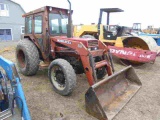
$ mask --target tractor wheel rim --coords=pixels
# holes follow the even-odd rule
[[[65,76],[62,70],[59,66],[54,66],[51,71],[51,79],[53,84],[56,88],[57,89],[61,91],[64,90],[66,85]]]
[[[24,52],[21,50],[19,50],[17,56],[19,64],[21,68],[25,68],[26,64],[26,61]]]

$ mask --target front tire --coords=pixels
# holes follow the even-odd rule
[[[17,44],[16,51],[16,58],[17,64],[19,69],[22,74],[27,76],[31,76],[36,74],[39,68],[39,53],[36,47],[30,40],[26,39],[23,40],[22,40]]]
[[[49,73],[48,73],[51,84],[52,83],[54,91],[60,94],[61,95],[65,96],[71,94],[76,85],[76,76],[75,72],[73,68],[70,64],[70,63],[63,59],[57,59],[53,61],[52,61],[49,67]]]

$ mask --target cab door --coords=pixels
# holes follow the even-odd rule
[[[35,14],[33,18],[33,27],[34,25],[33,29],[34,33],[34,37],[36,38],[37,43],[38,43],[41,50],[43,53],[45,51],[44,44],[45,39],[44,41],[45,38],[44,37],[45,32],[44,34],[45,31],[43,29],[43,13],[37,13],[39,14]]]

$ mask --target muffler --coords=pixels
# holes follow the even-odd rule
[[[142,84],[140,80],[136,74],[132,66],[128,66],[120,71],[102,80],[91,86],[88,90],[85,95],[86,111],[91,115],[95,117],[100,120],[112,120],[117,113],[122,109],[137,92],[140,88],[141,88]]]

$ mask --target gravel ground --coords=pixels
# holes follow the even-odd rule
[[[84,103],[84,96],[89,86],[87,82],[87,80],[85,74],[77,75],[77,87],[71,95],[66,97],[60,95],[54,92],[47,76],[47,70],[43,69],[45,70],[39,70],[37,74],[37,75],[31,77],[27,77],[20,74],[26,98],[30,111],[33,120],[54,120],[59,117],[63,115],[66,119],[67,120],[95,120],[97,119],[87,114],[85,110]],[[140,79],[142,83],[142,87],[139,91],[131,100],[120,112],[114,119],[115,120],[160,120],[160,76],[159,72],[160,64],[160,58],[157,58],[155,63],[153,64],[146,64],[140,67],[141,68],[136,68],[135,70]],[[0,55],[1,55],[10,60],[14,62],[15,62],[15,47],[17,43],[18,42],[0,42]],[[116,71],[117,71],[125,67],[125,66],[119,64],[117,60],[115,58],[114,63],[115,61],[115,67]]]
[[[11,47],[15,47],[18,42],[19,41],[0,41],[0,50],[1,50],[5,48]]]

